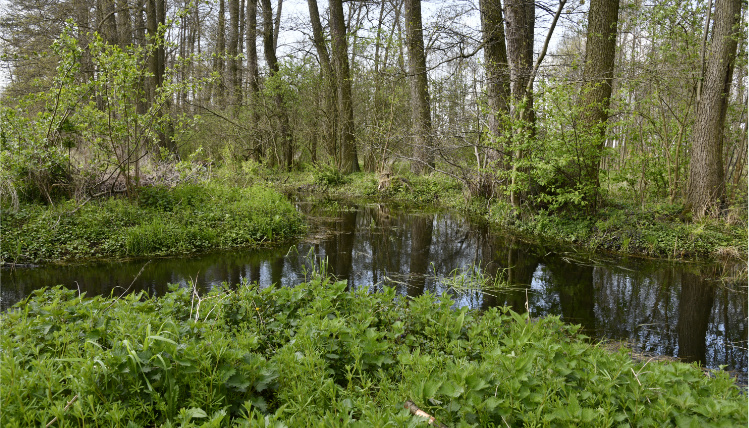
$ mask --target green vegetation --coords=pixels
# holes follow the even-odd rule
[[[531,238],[579,246],[592,251],[603,250],[621,253],[673,259],[705,258],[745,260],[747,255],[747,229],[744,223],[733,224],[720,219],[704,218],[697,222],[682,221],[683,205],[654,204],[644,208],[631,204],[610,202],[593,215],[579,215],[575,213],[556,213],[540,212],[521,218],[512,217],[507,206],[499,203],[493,205],[488,215],[491,221]]]
[[[266,245],[296,236],[303,230],[303,221],[290,202],[280,194],[270,189],[259,187],[239,188],[216,184],[184,184],[173,188],[161,187],[143,187],[134,202],[123,199],[96,200],[80,206],[71,200],[52,206],[22,204],[17,211],[7,210],[3,212],[1,250],[3,263],[32,263],[98,257],[117,257],[178,254],[214,249]]]
[[[613,353],[587,342],[574,328],[552,317],[535,322],[501,307],[480,313],[464,309],[454,310],[451,299],[426,295],[410,300],[391,289],[373,294],[346,291],[346,286],[315,275],[310,282],[293,288],[263,288],[245,284],[234,290],[220,288],[201,298],[184,287],[157,299],[134,294],[120,299],[86,298],[60,288],[37,292],[1,316],[0,423],[4,427],[45,425],[57,417],[56,426],[359,426],[405,426],[419,420],[402,407],[407,399],[449,426],[701,426],[742,426],[747,424],[747,399],[725,372],[704,373],[700,368],[680,363],[636,363],[623,351]]]
[[[390,177],[383,187],[383,180],[373,173],[357,173],[346,176],[345,180],[330,182],[322,180],[319,172],[314,170],[269,179],[285,192],[300,192],[322,197],[355,200],[386,201],[420,207],[437,205],[449,209],[455,209],[488,219],[492,224],[531,240],[539,239],[564,245],[572,245],[593,251],[602,250],[626,254],[677,259],[701,258],[732,259],[741,260],[747,257],[747,244],[746,211],[733,208],[725,218],[706,217],[694,222],[689,214],[684,215],[684,204],[650,203],[643,205],[632,199],[622,190],[605,194],[602,205],[594,215],[575,210],[539,211],[528,209],[517,210],[507,203],[464,194],[460,181],[442,174],[418,176],[402,171]]]

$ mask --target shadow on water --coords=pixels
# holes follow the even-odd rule
[[[746,383],[747,361],[747,282],[725,284],[715,279],[721,276],[721,266],[702,264],[618,258],[576,253],[561,253],[555,249],[534,245],[491,231],[488,226],[451,213],[409,213],[382,205],[328,208],[302,202],[298,206],[312,224],[311,233],[299,243],[272,249],[212,253],[193,257],[143,260],[9,270],[2,270],[2,311],[40,287],[59,284],[92,295],[118,295],[127,289],[163,296],[169,283],[186,286],[194,281],[202,291],[223,283],[258,282],[262,288],[277,284],[292,286],[306,280],[313,268],[320,269],[320,260],[326,260],[327,272],[348,283],[351,288],[366,287],[373,291],[392,285],[403,295],[418,296],[426,292],[451,295],[458,305],[482,309],[505,305],[519,312],[529,311],[532,317],[559,315],[564,321],[581,325],[594,338],[626,342],[637,351],[648,354],[672,356],[712,368],[723,366],[739,374],[740,382]]]

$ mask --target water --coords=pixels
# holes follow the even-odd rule
[[[711,369],[722,366],[738,375],[740,383],[747,384],[747,280],[726,283],[716,279],[725,274],[725,267],[713,264],[682,263],[567,252],[528,243],[491,231],[487,225],[448,213],[410,213],[380,205],[341,207],[335,204],[326,208],[303,203],[297,205],[312,224],[311,232],[301,242],[272,249],[210,253],[198,256],[3,270],[0,305],[3,311],[38,288],[58,284],[92,295],[114,295],[141,290],[163,296],[169,283],[185,286],[192,281],[202,290],[223,283],[258,282],[263,288],[277,283],[288,287],[304,281],[313,268],[320,269],[320,260],[327,260],[327,272],[349,282],[351,288],[366,287],[374,291],[386,285],[396,287],[403,295],[416,296],[428,291],[435,294],[449,293],[456,301],[456,305],[482,309],[504,304],[522,313],[528,308],[533,318],[559,314],[564,321],[582,325],[587,336],[624,342],[641,353],[676,357],[687,362],[696,361]],[[481,284],[492,286],[482,291]]]

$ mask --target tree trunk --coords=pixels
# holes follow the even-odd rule
[[[146,0],[146,30],[148,34],[149,43],[153,44],[148,63],[150,75],[146,80],[146,89],[148,106],[152,106],[158,102],[156,95],[157,89],[163,85],[166,68],[166,58],[164,34],[159,32],[159,26],[165,24],[166,20],[166,9],[165,0]],[[166,121],[164,128],[160,129],[158,133],[159,139],[158,144],[172,153],[176,155],[177,149],[173,139],[173,129],[170,121]],[[170,104],[167,100],[161,107],[157,114],[163,117],[169,115]]]
[[[605,140],[605,129],[612,90],[612,84],[616,51],[616,40],[619,4],[619,0],[591,0],[588,21],[588,30],[586,42],[586,50],[583,76],[584,82],[580,100],[583,113],[583,121],[588,129],[593,135],[592,150],[587,157],[587,164],[584,168],[585,181],[590,191],[585,196],[589,205],[595,211],[598,197],[599,183],[599,168]]]
[[[97,26],[95,29],[99,31],[103,39],[107,44],[114,45],[118,44],[118,38],[117,25],[115,11],[115,4],[114,0],[97,0],[96,4],[97,18]]]
[[[722,163],[722,148],[725,120],[734,62],[737,48],[736,28],[740,18],[741,8],[741,0],[717,0],[716,5],[713,38],[708,55],[701,97],[698,103],[696,120],[692,137],[692,143],[688,200],[692,213],[698,217],[718,211],[725,198],[724,170]]]
[[[123,48],[131,44],[133,39],[131,17],[128,0],[116,0],[117,9],[116,18],[118,33],[118,44]]]
[[[533,54],[535,14],[535,4],[529,0],[506,0],[505,5],[505,31],[508,57],[510,68],[510,87],[512,98],[510,109],[512,117],[521,124],[513,132],[522,132],[532,136],[535,117],[533,109],[533,94],[527,91],[528,84],[533,70]],[[516,181],[518,164],[522,156],[522,151],[516,148],[513,152],[512,160],[511,188],[510,201],[516,207],[520,205],[520,199]]]
[[[254,160],[259,161],[263,156],[263,147],[259,140],[259,136],[257,132],[257,128],[259,121],[258,107],[259,93],[259,72],[256,39],[257,41],[257,0],[247,0],[247,8],[246,15],[247,23],[246,40],[247,62],[247,78],[249,86],[249,101],[251,112],[251,130],[250,155]]]
[[[520,103],[528,96],[524,109],[527,113],[532,110],[532,94],[527,94],[526,89],[533,67],[533,48],[534,40],[533,33],[535,22],[535,11],[532,0],[505,0],[505,21],[506,51],[510,68],[510,87],[514,102],[510,109],[516,114]]]
[[[327,47],[320,19],[316,0],[308,0],[308,5],[313,33],[313,42],[317,51],[325,84],[324,95],[327,120],[326,123],[326,148],[329,156],[336,160],[338,151],[337,147],[338,135],[337,127],[338,119],[338,109],[336,104],[337,94],[335,71],[333,68]]]
[[[486,88],[489,110],[488,128],[493,137],[500,138],[504,131],[501,127],[501,115],[509,115],[510,109],[510,74],[505,43],[504,22],[501,3],[499,1],[481,0],[480,7],[484,46],[484,54],[486,74]],[[499,146],[499,154],[504,149]]]
[[[336,76],[338,96],[339,126],[341,145],[339,166],[341,171],[346,174],[359,171],[359,166],[356,148],[352,96],[352,87],[348,59],[348,54],[346,36],[346,30],[344,22],[342,0],[330,0],[330,22],[334,63],[336,71]]]
[[[229,77],[228,88],[229,104],[236,108],[239,104],[241,97],[241,89],[239,85],[238,74],[238,64],[237,59],[239,40],[239,0],[228,0],[230,22],[229,22],[227,51],[228,61],[228,71]]]
[[[270,72],[270,78],[272,79],[276,77],[280,70],[275,50],[273,20],[273,15],[270,0],[261,0],[261,4],[263,9],[263,37],[264,53]],[[274,95],[274,100],[279,118],[279,131],[286,169],[290,171],[293,165],[293,149],[288,114],[282,93],[279,89]]]
[[[226,51],[225,32],[225,0],[219,0],[218,20],[217,25],[216,46],[214,54],[214,64],[213,66],[214,72],[218,74],[218,79],[214,86],[214,102],[219,105],[223,105],[225,97],[225,55]]]
[[[411,171],[416,174],[421,174],[434,168],[434,153],[431,118],[430,104],[423,36],[420,0],[405,0],[406,43],[408,50],[408,56],[411,92],[411,113],[413,140],[413,158],[411,162]]]

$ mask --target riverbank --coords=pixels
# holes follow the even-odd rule
[[[3,264],[31,264],[99,258],[117,258],[184,254],[213,249],[250,247],[273,244],[299,235],[304,229],[303,220],[288,200],[279,193],[266,187],[254,186],[242,188],[208,182],[200,184],[183,184],[172,188],[162,187],[143,187],[134,201],[121,198],[112,198],[81,203],[70,201],[59,202],[52,206],[36,204],[22,204],[18,210],[4,210],[2,216],[2,236],[0,240],[0,252]]]
[[[290,288],[239,286],[234,290],[216,289],[200,298],[184,287],[157,299],[137,294],[116,299],[79,297],[75,291],[57,289],[36,293],[29,300],[0,316],[0,378],[2,382],[0,423],[4,426],[41,426],[56,418],[59,423],[119,425],[131,421],[141,426],[169,425],[196,426],[210,421],[211,426],[281,423],[289,425],[374,426],[412,424],[418,419],[405,407],[409,401],[447,426],[561,425],[566,426],[661,426],[665,425],[742,426],[747,425],[747,399],[724,372],[705,373],[696,366],[670,362],[635,362],[626,353],[591,344],[554,316],[535,321],[502,307],[479,312],[465,309],[453,310],[453,301],[428,294],[414,298],[399,296],[390,287],[378,293],[346,291],[346,283],[334,283],[318,275],[311,282]]]
[[[683,206],[676,204],[651,204],[644,207],[622,199],[605,201],[602,208],[593,216],[564,212],[555,213],[522,211],[518,213],[506,203],[473,198],[464,194],[462,186],[457,180],[438,174],[427,176],[392,176],[383,182],[375,174],[358,173],[345,177],[339,177],[333,174],[310,171],[270,178],[274,186],[286,193],[298,193],[321,197],[374,201],[387,201],[399,204],[455,209],[487,219],[493,225],[527,240],[577,247],[592,252],[601,250],[617,254],[681,260],[710,259],[721,261],[745,261],[747,257],[747,231],[745,213],[732,214],[733,217],[718,219],[707,218],[696,221],[686,220],[682,214]]]
[[[3,210],[0,252],[2,263],[23,265],[87,259],[184,254],[208,250],[266,245],[300,235],[304,222],[290,202],[280,194],[300,194],[319,199],[340,199],[389,203],[419,207],[454,209],[487,220],[494,226],[528,241],[538,241],[563,247],[572,246],[588,251],[605,251],[618,254],[680,260],[709,259],[732,262],[747,260],[747,222],[736,214],[733,219],[704,219],[695,222],[682,219],[683,206],[658,204],[642,207],[634,203],[608,200],[593,217],[566,212],[555,213],[523,211],[517,212],[504,202],[489,201],[465,195],[460,181],[440,174],[425,176],[395,175],[383,179],[372,173],[359,173],[343,176],[330,169],[324,169],[282,174],[224,170],[202,178],[201,184],[184,184],[174,187],[143,187],[133,203],[124,199],[93,200],[82,204],[72,201],[58,203],[54,206],[22,204],[18,210]]]

